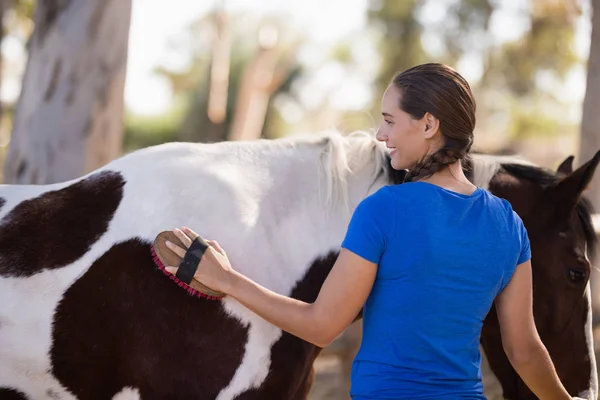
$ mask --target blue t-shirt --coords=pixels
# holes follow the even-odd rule
[[[355,211],[341,246],[378,265],[376,280],[363,309],[363,336],[360,349],[353,363],[351,379],[351,395],[353,399],[484,399],[481,377],[479,344],[482,324],[496,297],[509,282],[517,265],[530,259],[529,239],[524,225],[509,203],[480,188],[470,195],[463,195],[426,182],[413,182],[382,188],[362,201]]]

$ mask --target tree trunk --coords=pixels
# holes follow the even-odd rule
[[[581,126],[580,144],[578,164],[581,164],[592,158],[595,153],[600,149],[600,0],[592,0],[592,28],[590,49],[587,68],[587,83],[583,106]],[[600,320],[600,275],[596,272],[592,274],[592,283],[594,318],[595,324]],[[593,179],[585,195],[590,199],[597,213],[600,212],[600,183],[599,179]],[[593,263],[597,265],[598,258]]]
[[[278,43],[276,28],[269,26],[259,28],[259,45],[256,55],[245,68],[236,101],[235,113],[230,131],[227,139],[232,141],[241,140],[251,140],[261,138],[270,100],[273,94],[284,81],[289,71],[289,67],[284,63],[280,63],[280,51],[277,47]]]
[[[35,30],[30,41],[29,57],[25,73],[21,95],[17,106],[10,147],[5,166],[5,183],[42,184],[64,181],[80,176],[101,166],[120,155],[122,146],[123,124],[124,90],[131,9],[131,0],[46,0],[38,1],[35,13]]]
[[[4,17],[6,13],[10,6],[10,0],[0,0],[0,46],[4,39],[5,34]],[[1,52],[0,55],[0,91],[1,91],[4,61]],[[0,100],[0,130],[1,128],[1,124],[3,113],[3,106]]]
[[[225,122],[227,110],[227,101],[229,85],[230,64],[231,42],[230,22],[227,13],[222,8],[216,12],[214,17],[215,31],[215,36],[213,41],[210,80],[210,87],[207,114],[211,122],[216,125],[220,125]]]

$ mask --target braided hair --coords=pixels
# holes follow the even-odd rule
[[[399,107],[416,119],[421,119],[428,112],[440,121],[440,132],[443,137],[443,146],[437,151],[427,156],[411,168],[406,175],[405,182],[421,180],[426,178],[441,170],[448,165],[467,158],[473,142],[476,106],[469,84],[463,77],[450,67],[437,63],[429,63],[416,66],[398,74],[393,78],[392,83],[402,92]]]

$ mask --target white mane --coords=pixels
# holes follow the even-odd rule
[[[386,160],[386,149],[384,144],[378,141],[373,133],[362,131],[355,131],[348,134],[343,134],[337,131],[328,131],[321,134],[299,135],[293,135],[283,140],[295,143],[310,143],[322,145],[320,170],[322,174],[325,200],[327,207],[348,206],[348,178],[365,168],[371,168],[371,173],[370,177],[373,182],[384,171]],[[489,183],[499,170],[502,164],[536,165],[519,156],[506,156],[479,154],[474,154],[472,158],[473,166],[473,184],[484,189],[489,189]]]
[[[473,184],[484,189],[489,189],[489,184],[500,168],[502,164],[512,164],[529,165],[533,166],[536,165],[518,156],[503,156],[479,154],[472,155],[473,167]]]
[[[384,167],[386,151],[384,146],[375,139],[374,135],[363,131],[356,131],[347,135],[335,134],[329,135],[321,154],[321,169],[325,178],[325,199],[327,205],[348,207],[348,180],[354,175],[366,168],[370,168],[369,180],[373,182],[382,171]]]
[[[318,133],[302,134],[296,134],[274,141],[282,144],[296,146],[306,144],[320,146],[319,167],[320,188],[324,191],[320,194],[327,208],[338,207],[349,208],[349,180],[360,172],[365,172],[365,168],[369,168],[369,178],[372,183],[383,171],[386,159],[386,150],[385,145],[377,140],[374,134],[366,131],[355,131],[345,134],[335,130]]]

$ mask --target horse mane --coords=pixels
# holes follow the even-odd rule
[[[532,181],[544,187],[552,186],[559,182],[561,178],[554,171],[544,168],[538,166],[515,163],[506,163],[501,165],[501,168],[508,173],[515,176]],[[576,206],[576,212],[582,224],[588,250],[592,258],[595,256],[597,248],[597,239],[592,217],[594,210],[592,204],[585,196],[581,196]]]
[[[467,160],[464,167],[466,169],[465,173],[472,179],[473,184],[484,189],[488,189],[490,182],[502,167],[504,164],[511,164],[535,167],[533,164],[526,160],[517,156],[506,156],[492,155],[480,153],[473,153]]]
[[[319,169],[320,175],[319,177],[323,184],[319,186],[324,188],[323,198],[327,207],[343,207],[348,210],[348,181],[351,176],[368,168],[370,169],[369,181],[374,182],[386,170],[390,160],[384,145],[378,141],[372,133],[365,131],[353,131],[347,134],[336,131],[327,131],[317,135],[313,134],[304,139],[295,135],[291,140],[295,143],[318,143],[322,146],[319,159],[320,163]]]
[[[516,164],[518,163],[510,163],[506,162],[501,165],[503,170],[510,174],[536,183],[543,187],[547,187],[555,184],[561,179],[554,172],[548,169],[539,166]]]
[[[322,146],[320,156],[320,179],[324,180],[323,185],[325,193],[321,193],[328,207],[348,207],[348,178],[353,174],[366,168],[371,168],[370,178],[373,183],[384,173],[386,178],[386,184],[400,184],[404,182],[406,170],[396,170],[391,166],[389,154],[384,144],[378,141],[372,132],[358,130],[345,134],[335,130],[313,134],[296,134],[280,139],[279,143],[289,143],[293,145],[306,144]],[[515,156],[500,156],[481,154],[473,154],[465,164],[476,186],[487,189],[491,180],[504,164],[526,165],[535,166],[526,160]]]

